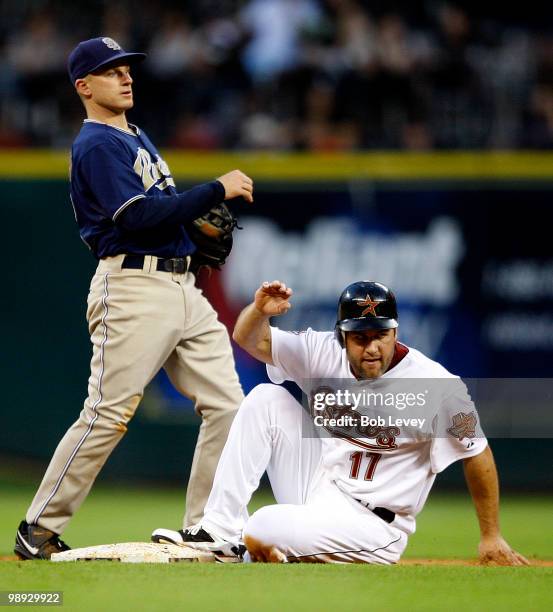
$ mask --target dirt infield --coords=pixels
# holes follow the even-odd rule
[[[430,558],[412,559],[407,558],[400,561],[398,565],[407,566],[482,566],[477,559],[428,559]],[[553,560],[530,559],[530,566],[521,566],[524,567],[553,567]],[[0,557],[0,561],[19,561],[18,557],[14,555],[5,555]],[[495,565],[488,565],[491,567],[498,567]]]
[[[498,565],[492,564],[483,565],[476,559],[408,559],[400,560],[399,565],[422,565],[445,566],[478,566],[482,567],[486,566],[493,567],[498,567]],[[553,567],[553,560],[529,559],[531,565],[527,566],[519,566],[522,567]]]

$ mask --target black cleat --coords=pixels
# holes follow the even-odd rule
[[[187,546],[201,551],[214,553],[218,557],[241,560],[246,550],[245,546],[240,543],[230,542],[222,538],[212,535],[198,525],[182,530],[157,529],[152,533],[151,540],[157,543],[168,543],[183,546]]]
[[[30,560],[34,559],[49,560],[53,553],[66,551],[71,549],[55,533],[37,525],[29,524],[25,521],[21,521],[16,536],[14,551],[21,560]]]

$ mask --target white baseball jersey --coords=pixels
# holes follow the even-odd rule
[[[371,433],[371,437],[355,436],[323,437],[323,469],[332,481],[345,493],[370,508],[383,507],[396,513],[395,526],[409,534],[415,531],[415,517],[422,508],[437,474],[455,461],[479,454],[486,448],[487,441],[479,427],[476,409],[462,381],[439,364],[415,349],[398,344],[402,358],[378,379],[366,382],[381,391],[392,391],[400,378],[408,385],[410,379],[443,380],[434,389],[432,397],[421,413],[424,423],[413,426],[401,423],[402,415],[394,408],[390,413],[394,419],[394,424],[365,430]],[[344,379],[355,380],[344,348],[340,346],[333,332],[317,332],[310,329],[304,332],[287,332],[271,327],[273,366],[267,365],[269,379],[279,384],[286,380],[293,381],[308,395],[313,392],[313,381]]]

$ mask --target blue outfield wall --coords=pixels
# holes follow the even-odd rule
[[[362,277],[380,280],[395,288],[400,308],[400,338],[417,347],[459,375],[470,377],[550,377],[553,369],[553,255],[551,237],[553,183],[505,182],[472,183],[449,181],[397,182],[349,181],[257,182],[255,206],[236,204],[243,230],[237,233],[235,250],[223,271],[200,280],[228,327],[262,280],[282,278],[295,290],[293,310],[277,324],[288,329],[326,329],[333,325],[336,300],[343,286]],[[0,419],[0,453],[4,456],[27,456],[46,462],[62,434],[80,411],[87,384],[90,349],[85,319],[86,294],[95,263],[78,236],[64,180],[0,180],[7,276],[3,302],[5,310],[2,359],[4,403]],[[105,467],[107,476],[185,481],[191,461],[198,422],[188,403],[172,390],[162,374],[152,383],[127,435]],[[505,486],[536,489],[551,487],[553,456],[551,440],[492,440]],[[237,364],[245,390],[266,379],[263,368],[237,349]],[[458,466],[439,478],[445,484],[458,484],[462,478]]]

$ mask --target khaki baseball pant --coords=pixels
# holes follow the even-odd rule
[[[220,454],[236,411],[244,396],[235,370],[232,350],[226,329],[207,300],[195,285],[194,274],[156,271],[157,257],[146,255],[143,270],[121,269],[124,256],[118,255],[100,261],[90,286],[87,315],[93,351],[87,397],[79,417],[59,443],[26,516],[27,522],[38,524],[60,535],[74,513],[85,499],[99,471],[125,433],[148,384],[163,366],[176,389],[194,401],[197,412],[202,418],[187,491],[184,527],[200,520],[210,490]]]

